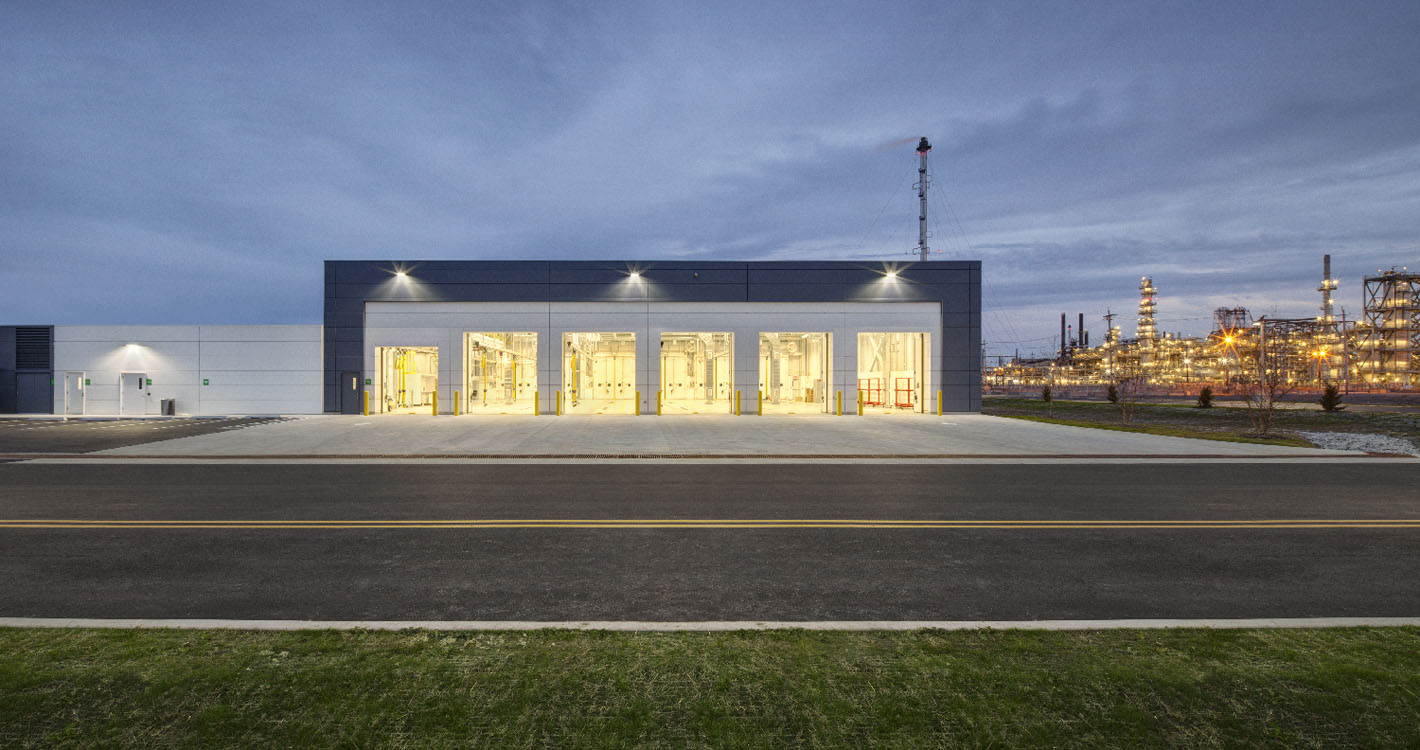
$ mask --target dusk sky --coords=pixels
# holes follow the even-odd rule
[[[320,323],[323,259],[464,259],[909,260],[917,239],[916,138],[932,140],[930,212],[934,258],[984,261],[983,330],[990,354],[1050,350],[1061,312],[1083,312],[1097,342],[1107,306],[1132,336],[1139,276],[1151,274],[1160,289],[1160,330],[1205,334],[1214,306],[1246,305],[1257,315],[1315,316],[1322,255],[1331,252],[1343,308],[1359,313],[1362,275],[1393,266],[1420,266],[1420,2],[1378,2],[774,4],[540,3],[77,3],[7,1],[0,38],[0,323],[115,324]]]

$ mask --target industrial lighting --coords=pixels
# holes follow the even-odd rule
[[[639,271],[630,271],[629,278],[633,280],[638,280],[642,277]]]
[[[886,278],[893,279],[897,277],[898,273],[896,270],[891,270],[886,273]]]
[[[406,271],[398,270],[395,275],[400,278],[404,278],[408,275]]]

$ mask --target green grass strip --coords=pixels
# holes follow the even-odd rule
[[[487,632],[0,630],[0,746],[6,747],[591,748],[680,747],[749,748],[1098,747],[1416,747],[1420,737],[1420,631],[1413,627],[1302,630],[999,631],[628,633],[585,631]]]
[[[1098,429],[1230,442],[1276,445],[1300,447],[1314,447],[1310,443],[1300,438],[1280,435],[1261,436],[1156,425],[1128,425],[1110,424],[1084,420],[1061,419],[1031,415],[1000,413],[993,416],[1037,422]]]

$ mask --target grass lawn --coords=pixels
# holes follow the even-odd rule
[[[1069,425],[1133,431],[1174,436],[1307,447],[1312,444],[1294,433],[1298,431],[1375,433],[1405,438],[1414,441],[1420,440],[1420,413],[1401,413],[1304,410],[1281,408],[1274,410],[1274,427],[1268,434],[1260,436],[1253,432],[1245,409],[1217,406],[1208,410],[1180,404],[1138,404],[1132,425],[1125,427],[1120,422],[1118,406],[1106,402],[1084,401],[1055,401],[1052,409],[1041,399],[987,397],[982,400],[982,414],[1055,422]]]
[[[528,747],[1286,747],[1417,747],[1420,737],[1420,628],[1315,630],[1017,631],[626,633],[583,631],[481,632],[294,632],[126,630],[0,630],[0,747]]]

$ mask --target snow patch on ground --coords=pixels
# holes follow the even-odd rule
[[[1324,432],[1301,432],[1297,433],[1321,449],[1346,450],[1385,453],[1420,455],[1420,450],[1409,440],[1403,438],[1385,435],[1365,433]]]

